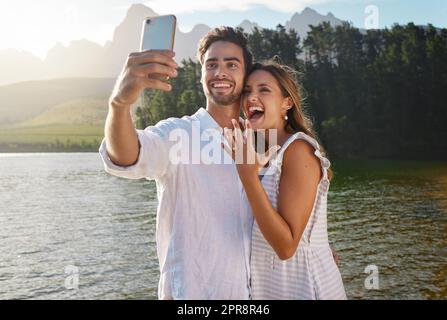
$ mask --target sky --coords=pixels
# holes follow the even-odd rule
[[[45,0],[0,0],[0,49],[12,48],[21,51],[28,51],[41,58],[45,57],[47,51],[57,43],[65,45],[74,40],[87,39],[102,44],[112,39],[114,29],[124,18],[127,10],[133,3],[142,3],[160,14],[174,13],[177,17],[179,29],[187,32],[196,24],[203,23],[212,27],[222,25],[236,26],[245,19],[258,23],[262,27],[272,28],[289,20],[295,12],[300,12],[306,7],[310,7],[324,15],[330,12],[340,19],[350,21],[357,27],[364,28],[366,19],[371,12],[364,12],[370,4],[377,8],[379,28],[388,27],[395,23],[405,24],[411,22],[422,24],[431,23],[438,27],[447,27],[447,1],[443,0],[305,0],[229,0],[221,1],[199,0]]]

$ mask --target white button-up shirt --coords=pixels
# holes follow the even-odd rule
[[[105,139],[102,143],[99,150],[107,172],[116,176],[133,179],[156,179],[158,203],[156,226],[157,253],[161,272],[158,291],[159,299],[246,299],[250,298],[249,277],[249,264],[253,218],[248,209],[248,202],[246,198],[233,161],[220,146],[223,139],[220,127],[205,109],[201,108],[192,116],[164,120],[143,130],[137,130],[140,146],[140,153],[136,164],[128,167],[123,167],[113,164],[107,155]],[[221,162],[208,164],[209,160],[198,159],[202,155],[209,156],[210,146],[214,151],[219,150]],[[179,161],[174,156],[180,149],[184,151],[189,161]],[[179,140],[179,135],[174,133],[180,129],[186,134]]]

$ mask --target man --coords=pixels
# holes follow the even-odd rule
[[[173,51],[147,51],[130,54],[109,101],[109,108],[105,128],[105,138],[100,147],[100,152],[107,172],[116,176],[134,179],[144,178],[155,179],[159,204],[157,212],[156,234],[157,252],[161,271],[158,294],[160,299],[249,299],[249,262],[252,219],[246,206],[248,202],[242,199],[244,193],[233,162],[213,163],[202,161],[172,161],[173,133],[180,129],[190,133],[197,129],[202,137],[205,132],[222,138],[204,142],[192,133],[181,144],[190,146],[198,143],[201,151],[205,144],[211,144],[214,150],[221,150],[221,143],[224,139],[221,130],[225,127],[233,128],[231,119],[238,119],[240,112],[240,97],[243,87],[244,75],[253,62],[244,34],[227,26],[211,30],[201,41],[198,50],[198,57],[202,65],[202,75],[201,80],[207,101],[206,110],[202,108],[189,117],[167,119],[143,130],[135,130],[129,112],[144,88],[148,88],[171,91],[170,85],[151,76],[155,74],[173,77],[177,75]],[[193,148],[191,157],[197,159],[197,153]]]

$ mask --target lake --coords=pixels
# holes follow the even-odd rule
[[[157,203],[154,181],[118,179],[105,173],[99,155],[95,153],[20,153],[0,155],[0,299],[156,299],[159,274],[155,245],[155,216]],[[328,215],[330,240],[341,259],[340,268],[349,299],[447,299],[447,162],[371,161],[336,161],[334,165],[335,175],[329,196]]]

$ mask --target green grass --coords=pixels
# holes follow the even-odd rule
[[[71,125],[67,124],[55,124],[53,125],[38,126],[32,127],[2,126],[0,128],[0,143],[4,144],[7,143],[22,143],[26,144],[39,143],[53,143],[58,139],[61,141],[65,141],[69,138],[72,142],[91,141],[97,138],[102,138],[104,127],[100,125],[85,125],[75,124]]]
[[[0,152],[42,151],[68,151],[72,150],[79,151],[96,151],[103,137],[104,125],[58,124],[50,125],[29,127],[9,126],[0,126]]]

